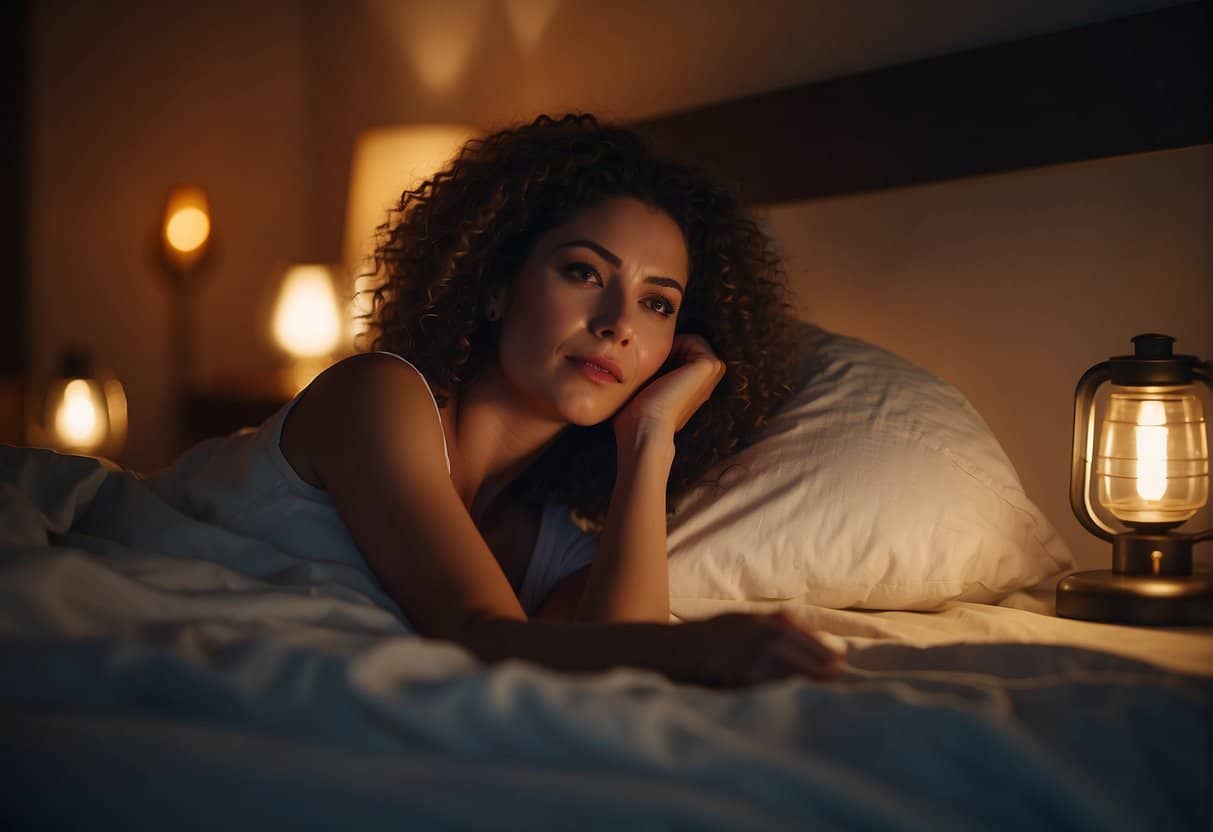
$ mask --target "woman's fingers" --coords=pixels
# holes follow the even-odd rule
[[[718,359],[709,342],[703,336],[689,333],[675,335],[672,345],[671,354],[680,358],[685,362],[699,358]]]
[[[839,662],[837,655],[829,652],[816,650],[800,640],[782,639],[770,645],[769,652],[783,659],[796,669],[817,676],[831,677],[836,674]]]

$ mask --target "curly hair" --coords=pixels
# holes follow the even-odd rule
[[[689,283],[674,331],[704,335],[727,369],[710,398],[675,436],[675,456],[668,481],[666,506],[673,507],[690,488],[710,484],[703,478],[716,464],[749,443],[768,417],[795,390],[801,362],[785,273],[773,243],[729,191],[698,170],[652,154],[636,132],[613,124],[601,124],[590,114],[569,114],[557,119],[542,114],[532,122],[468,141],[447,167],[402,196],[378,231],[373,263],[362,276],[373,279],[371,310],[366,316],[372,349],[394,352],[416,365],[427,379],[441,407],[494,357],[499,326],[481,316],[482,301],[492,289],[509,286],[541,234],[570,220],[577,211],[613,197],[630,196],[667,213],[682,230],[689,256]],[[534,504],[552,497],[570,507],[572,519],[583,529],[602,530],[617,469],[614,434],[610,420],[591,426],[570,425],[510,487],[511,496]],[[601,478],[585,478],[584,471],[603,471]]]

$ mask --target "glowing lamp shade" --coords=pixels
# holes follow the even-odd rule
[[[74,352],[65,357],[62,371],[46,387],[35,417],[27,427],[30,444],[55,449],[66,453],[116,455],[124,445],[127,429],[127,404],[123,386],[114,378],[93,376],[86,355]]]
[[[1095,473],[1099,479],[1098,502],[1116,518],[1128,524],[1178,524],[1194,516],[1208,501],[1208,452],[1203,407],[1192,386],[1129,388],[1110,385],[1111,391],[1101,429],[1100,450],[1095,462]]]
[[[440,170],[457,155],[463,144],[480,134],[474,127],[458,124],[426,124],[379,128],[362,133],[357,140],[351,164],[351,178],[347,202],[343,263],[348,274],[356,275],[367,270],[369,259],[374,252],[377,228],[389,219],[389,211],[398,206],[402,194],[417,187]],[[363,331],[365,323],[358,317],[370,311],[368,295],[364,291],[372,281],[362,277],[351,286],[348,295],[354,298],[354,304],[347,317],[347,336],[354,337]]]
[[[341,320],[331,268],[321,265],[297,265],[288,270],[283,280],[273,315],[273,333],[280,346],[295,358],[318,358],[331,355],[337,348],[341,339]]]
[[[175,271],[186,272],[197,266],[206,254],[211,236],[211,222],[209,205],[206,193],[201,187],[193,185],[181,185],[173,188],[166,202],[161,230],[162,252],[165,262]]]

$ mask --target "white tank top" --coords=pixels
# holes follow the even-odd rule
[[[307,390],[303,390],[257,428],[245,428],[229,436],[205,440],[190,448],[169,467],[143,478],[148,485],[175,508],[196,519],[273,546],[294,557],[312,561],[341,563],[373,574],[336,509],[328,492],[303,481],[282,454],[279,443],[285,418]],[[597,536],[583,532],[572,521],[567,507],[548,500],[541,513],[537,539],[519,595],[520,605],[529,616],[535,614],[557,581],[592,562]],[[393,353],[384,353],[400,359],[426,379],[414,365]],[[444,453],[449,474],[451,467],[444,436]],[[427,383],[437,416],[442,422],[437,403]],[[393,610],[413,629],[398,607]]]

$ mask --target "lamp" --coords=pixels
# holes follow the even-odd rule
[[[44,394],[31,410],[33,418],[27,426],[28,444],[76,454],[98,454],[108,457],[115,457],[124,444],[127,430],[127,404],[123,387],[117,379],[101,374],[94,374],[87,352],[72,348],[65,353],[57,376],[47,385]]]
[[[414,189],[438,171],[455,156],[464,143],[480,133],[474,127],[458,124],[430,124],[379,128],[362,133],[357,140],[351,165],[351,181],[348,195],[344,247],[344,267],[356,275],[374,252],[376,230],[388,217],[388,210],[397,206],[403,191]],[[367,276],[358,276],[346,296],[353,297],[346,336],[352,340],[364,330],[360,316],[371,311],[362,294],[369,286]]]
[[[1213,621],[1213,575],[1192,571],[1192,544],[1213,539],[1213,528],[1187,535],[1176,530],[1207,503],[1209,488],[1208,444],[1202,405],[1195,393],[1194,380],[1212,388],[1209,369],[1193,356],[1172,354],[1173,337],[1157,333],[1134,336],[1134,356],[1116,356],[1087,370],[1076,387],[1070,498],[1074,514],[1087,531],[1113,544],[1113,569],[1074,573],[1062,579],[1057,586],[1057,614],[1061,617],[1140,624],[1198,624]],[[1108,402],[1099,429],[1099,453],[1094,456],[1096,391],[1110,381]],[[1093,462],[1098,503],[1127,529],[1120,531],[1097,516],[1091,502],[1091,482]]]
[[[293,393],[302,389],[329,364],[341,341],[342,327],[334,284],[334,269],[326,265],[302,264],[289,267],[280,285],[272,317],[272,331],[277,344],[293,358],[289,373]]]
[[[166,202],[161,229],[162,257],[169,271],[182,278],[200,265],[208,252],[211,235],[211,220],[208,200],[204,189],[195,185],[178,185],[172,189]]]
[[[193,297],[197,290],[198,278],[213,248],[213,223],[207,194],[201,186],[186,184],[172,187],[166,201],[158,235],[159,260],[171,291],[171,349],[169,390],[173,391],[174,406],[180,411],[186,409],[186,397],[194,379],[194,348],[195,338],[191,307]],[[185,425],[187,413],[178,412],[178,425]]]

